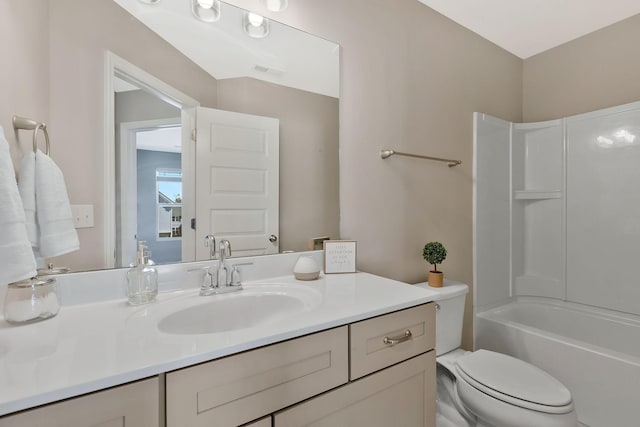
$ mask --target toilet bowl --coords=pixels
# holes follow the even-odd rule
[[[415,285],[437,292],[436,303],[436,314],[437,404],[436,427],[577,427],[577,418],[571,394],[567,388],[552,376],[535,366],[507,355],[486,350],[479,350],[471,352],[460,349],[465,296],[468,291],[468,285],[447,281],[442,288],[432,288],[425,284]]]

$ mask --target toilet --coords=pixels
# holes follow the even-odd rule
[[[467,284],[445,281],[443,288],[433,288],[424,283],[416,285],[437,293],[435,298],[436,306],[437,411],[436,427],[576,427],[578,423],[571,394],[565,386],[546,372],[530,364],[507,355],[486,350],[479,350],[471,352],[460,349],[465,299],[468,289]]]

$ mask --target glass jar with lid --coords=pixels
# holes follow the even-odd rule
[[[7,291],[4,303],[4,317],[7,322],[12,323],[24,323],[47,319],[53,317],[58,313],[60,306],[55,287],[55,278],[41,278],[36,277],[12,283],[7,286]]]

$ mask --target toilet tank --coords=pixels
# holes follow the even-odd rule
[[[460,347],[461,343],[464,311],[465,298],[469,288],[466,284],[447,280],[445,280],[443,287],[439,288],[430,287],[425,283],[416,285],[437,293],[437,295],[434,299],[437,305],[436,310],[436,356],[447,353]]]

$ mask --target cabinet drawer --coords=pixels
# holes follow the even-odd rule
[[[348,331],[345,325],[339,328],[272,345],[170,373],[166,377],[167,427],[200,426],[237,426],[348,382]]]
[[[350,343],[351,359],[350,364],[351,380],[359,378],[363,376],[430,350],[435,347],[435,303],[430,303],[355,323],[350,326]],[[385,343],[388,339],[402,341],[397,343]]]

